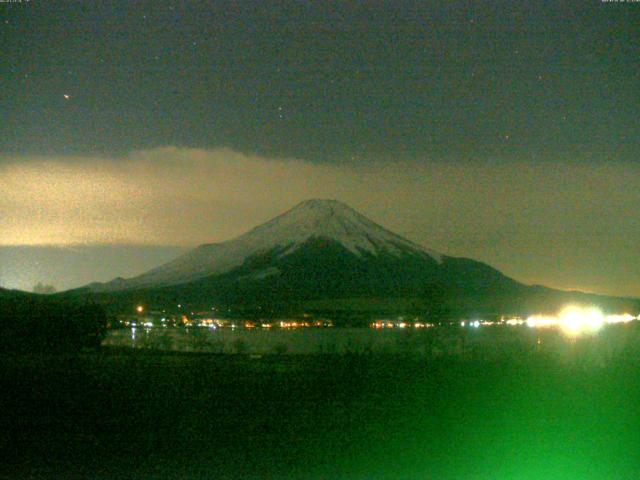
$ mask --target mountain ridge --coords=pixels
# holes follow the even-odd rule
[[[568,303],[587,303],[601,306],[615,312],[640,310],[640,300],[556,290],[540,286],[528,286],[509,277],[487,264],[472,259],[442,255],[401,237],[372,221],[338,200],[307,200],[232,240],[213,244],[204,244],[169,262],[130,279],[117,279],[105,284],[93,284],[64,294],[87,296],[101,303],[108,304],[113,312],[131,311],[132,306],[141,303],[174,310],[179,305],[189,305],[192,310],[209,310],[216,305],[232,311],[260,316],[269,311],[271,315],[301,314],[323,304],[322,311],[333,308],[338,311],[348,304],[367,309],[367,299],[385,299],[389,312],[406,312],[409,304],[412,311],[435,319],[462,318],[466,315],[553,313]]]
[[[443,255],[408,240],[388,230],[364,216],[345,204],[336,200],[312,199],[302,202],[285,212],[233,239],[221,242],[203,244],[181,256],[165,264],[130,279],[116,279],[103,284],[94,283],[87,287],[95,291],[104,291],[158,286],[177,285],[216,274],[222,274],[240,266],[245,259],[258,253],[268,251],[276,247],[286,247],[282,252],[282,256],[292,252],[310,238],[325,237],[338,241],[354,254],[360,256],[365,252],[378,253],[384,250],[397,254],[407,249],[432,257],[436,262],[442,262]]]

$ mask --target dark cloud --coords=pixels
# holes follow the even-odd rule
[[[263,156],[303,158],[315,162],[342,162],[352,159],[436,159],[453,162],[499,158],[522,161],[568,158],[582,160],[637,160],[640,153],[637,91],[638,25],[640,10],[630,3],[616,5],[599,2],[393,2],[380,5],[327,2],[179,2],[59,2],[48,2],[0,3],[3,54],[1,82],[3,120],[0,124],[0,151],[12,153],[121,156],[133,151],[171,145],[206,149],[226,147]]]

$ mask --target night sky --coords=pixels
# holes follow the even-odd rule
[[[191,245],[228,239],[310,197],[338,198],[399,234],[443,253],[480,259],[523,282],[640,297],[640,28],[640,3],[585,0],[572,2],[366,2],[356,7],[355,2],[64,2],[24,1],[0,5],[0,286],[27,288],[39,281],[57,283],[59,289],[141,271]],[[78,248],[109,261],[93,270],[73,256]],[[62,247],[63,254],[49,254],[52,245]]]

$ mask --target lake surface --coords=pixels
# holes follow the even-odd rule
[[[531,353],[546,354],[569,359],[577,356],[601,363],[613,356],[623,353],[639,340],[640,330],[636,321],[630,324],[607,326],[597,333],[570,338],[557,329],[531,329],[524,325],[518,326],[501,325],[477,328],[437,327],[420,329],[326,328],[271,329],[219,328],[215,329],[203,327],[180,328],[144,327],[111,330],[103,343],[104,346],[186,352],[196,352],[263,355],[271,354],[400,354],[433,357],[449,356],[489,358]]]

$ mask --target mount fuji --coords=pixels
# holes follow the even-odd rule
[[[339,245],[347,255],[360,259],[384,256],[395,257],[412,256],[425,261],[442,263],[443,256],[435,251],[428,250],[385,229],[341,202],[334,200],[307,200],[290,210],[230,241],[202,245],[170,262],[131,279],[117,279],[105,284],[92,284],[94,290],[117,290],[133,288],[166,286],[186,283],[209,276],[222,274],[242,266],[247,260],[274,253],[273,260],[277,262],[320,241]],[[276,270],[266,268],[252,273],[254,277],[273,275]]]
[[[474,260],[444,255],[410,241],[384,228],[343,203],[335,200],[307,200],[286,212],[234,239],[225,242],[202,245],[172,261],[130,279],[119,278],[106,283],[95,283],[77,291],[112,303],[123,304],[138,301],[167,305],[185,303],[197,308],[217,304],[261,309],[265,306],[276,312],[284,305],[306,310],[314,306],[326,308],[351,308],[355,302],[366,309],[373,305],[410,305],[413,309],[434,312],[510,312],[522,310],[523,305],[558,303],[565,301],[567,296],[580,294],[527,286],[508,277],[488,265]]]

